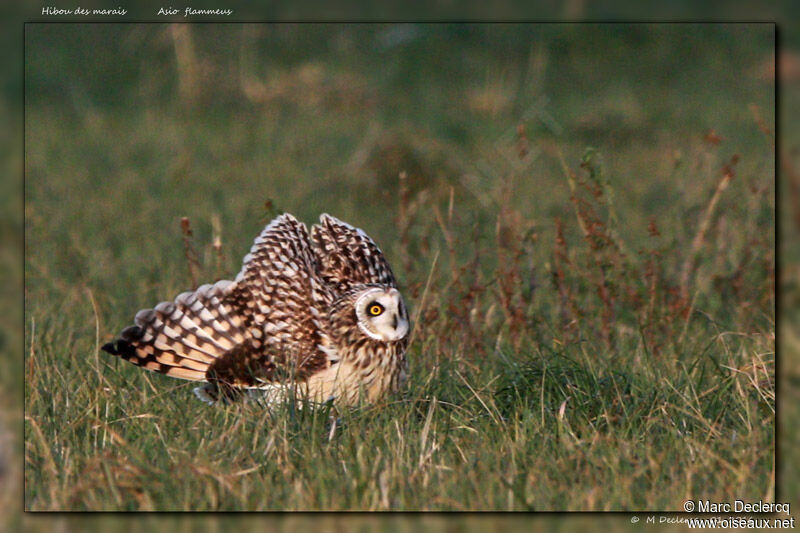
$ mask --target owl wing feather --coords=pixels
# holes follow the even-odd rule
[[[320,346],[328,346],[329,340],[324,332],[327,309],[333,298],[331,291],[319,277],[306,226],[287,213],[272,221],[256,239],[236,280],[230,299],[243,309],[251,333],[263,343],[265,352],[272,354],[275,359],[300,380],[324,365],[327,357]]]
[[[218,382],[235,387],[257,387],[282,378],[285,372],[300,379],[325,366],[327,356],[323,348],[329,343],[320,324],[332,294],[315,274],[315,258],[310,246],[307,228],[288,213],[273,220],[256,239],[235,281],[223,280],[180,295],[172,302],[162,302],[153,308],[140,311],[135,318],[135,325],[124,329],[116,340],[103,346],[104,350],[136,365],[177,378]]]
[[[397,284],[393,273],[384,255],[375,243],[364,231],[327,214],[321,214],[320,223],[313,226],[311,232],[312,248],[316,256],[320,277],[329,285],[337,288],[337,292],[342,293],[359,284],[378,284],[396,288]]]
[[[203,285],[193,292],[182,293],[172,302],[163,302],[150,309],[140,310],[134,318],[135,325],[122,330],[119,339],[105,345],[103,349],[136,365],[175,377],[193,380],[205,379],[207,370],[219,357],[247,340],[247,332],[243,329],[241,320],[222,304],[221,300],[230,292],[232,282],[225,280],[212,285]]]

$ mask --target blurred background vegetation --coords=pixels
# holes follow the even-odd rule
[[[575,167],[588,146],[598,150],[618,205],[635,206],[621,223],[634,244],[647,237],[648,216],[658,219],[668,234],[683,233],[697,221],[674,208],[682,199],[706,195],[711,184],[695,177],[745,147],[764,148],[765,139],[755,122],[774,123],[772,27],[705,25],[460,25],[456,24],[320,25],[47,25],[28,26],[26,74],[27,120],[27,226],[31,253],[45,246],[72,275],[88,280],[114,260],[164,253],[147,248],[149,239],[137,238],[143,248],[129,246],[133,234],[171,232],[178,243],[180,216],[191,218],[198,241],[210,242],[215,212],[231,252],[239,255],[264,221],[264,202],[309,220],[325,210],[366,227],[392,253],[401,172],[406,171],[411,197],[426,188],[434,195],[454,189],[456,205],[469,222],[488,227],[495,223],[498,180],[514,179],[512,207],[534,216],[538,228],[553,232],[553,219],[571,212],[561,161]],[[740,156],[746,177],[769,172],[773,161]],[[125,214],[103,206],[114,205],[121,196],[129,213],[146,214],[147,226],[129,224]],[[165,266],[161,260],[142,266],[155,275]],[[55,245],[70,238],[81,253]],[[748,177],[733,182],[740,191],[747,187]]]
[[[770,207],[775,202],[770,141],[775,122],[774,35],[772,25],[590,25],[455,24],[103,25],[49,24],[26,26],[25,94],[26,98],[26,289],[29,313],[45,300],[48,308],[68,312],[89,291],[107,321],[99,325],[102,338],[125,325],[132,312],[187,288],[179,220],[189,216],[207,274],[231,277],[254,236],[273,213],[286,210],[309,222],[324,210],[367,229],[394,261],[400,261],[409,285],[425,277],[435,243],[424,240],[438,224],[433,213],[418,213],[412,254],[398,238],[398,214],[404,194],[412,207],[455,206],[458,230],[467,237],[477,226],[479,247],[493,238],[498,212],[519,213],[533,246],[556,239],[556,220],[574,217],[564,166],[576,171],[592,146],[622,219],[615,225],[632,249],[643,248],[652,236],[651,219],[673,247],[688,246],[722,163],[737,155],[736,178],[720,201],[719,213],[748,213],[768,248],[774,248]],[[94,317],[75,315],[66,320],[77,336],[94,336]],[[766,198],[767,210],[740,210],[739,203],[757,194]],[[717,237],[744,247],[735,219]],[[568,242],[580,240],[579,227],[566,226]],[[459,248],[456,261],[469,259],[472,250]],[[211,245],[217,236],[224,245],[221,257]]]

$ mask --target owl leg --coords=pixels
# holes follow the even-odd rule
[[[244,391],[240,388],[231,386],[221,381],[205,382],[204,384],[193,389],[194,394],[202,401],[210,405],[220,402],[224,405],[228,405],[234,402],[241,400],[244,396]]]
[[[218,398],[218,388],[214,385],[210,383],[206,383],[193,389],[194,394],[202,401],[207,404],[212,405],[217,402]]]

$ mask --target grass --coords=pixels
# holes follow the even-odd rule
[[[685,499],[774,500],[775,312],[773,83],[758,68],[771,52],[772,26],[537,26],[181,26],[34,26],[26,34],[26,214],[25,507],[29,510],[678,510]],[[338,413],[335,427],[328,411],[283,407],[269,412],[250,402],[212,408],[194,400],[190,384],[140,370],[97,351],[137,312],[201,282],[232,276],[259,229],[283,209],[310,223],[324,210],[367,230],[389,256],[415,319],[409,387],[382,404]],[[96,48],[91,64],[78,51]],[[705,54],[688,54],[700,42]]]

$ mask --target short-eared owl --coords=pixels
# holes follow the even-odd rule
[[[349,405],[362,401],[372,402],[400,387],[407,373],[406,349],[410,330],[409,315],[388,262],[373,240],[359,229],[324,213],[310,231],[290,214],[282,214],[269,223],[255,241],[234,281],[219,281],[179,295],[173,302],[164,302],[135,314],[135,325],[124,329],[116,340],[103,346],[103,350],[144,368],[178,378],[207,382],[194,392],[205,401],[236,397],[241,389],[264,389],[268,398],[278,399],[291,387],[295,394],[317,403],[333,399]]]

